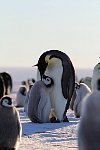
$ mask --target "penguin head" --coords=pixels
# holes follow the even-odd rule
[[[96,65],[95,66],[93,70],[93,76],[96,77],[100,77],[100,63],[99,63]]]
[[[13,107],[12,98],[8,96],[3,96],[0,101],[0,105],[4,107],[9,107],[7,108],[12,107]]]
[[[62,52],[58,50],[51,50],[44,52],[40,57],[37,64],[34,66],[37,66],[40,73],[41,79],[42,81],[42,77],[45,72],[48,65],[50,65],[50,66],[56,63],[57,62],[57,58],[61,59],[61,56],[63,52]]]
[[[21,88],[20,86],[20,92],[22,95],[26,95],[27,89],[26,91],[26,87],[22,86]]]
[[[50,87],[54,85],[54,82],[52,78],[48,76],[44,75],[43,76],[42,81],[43,81],[46,87]]]

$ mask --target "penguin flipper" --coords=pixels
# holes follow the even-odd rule
[[[67,61],[68,62],[64,61],[63,60],[64,65],[63,63],[63,69],[62,82],[61,80],[62,86],[62,90],[64,98],[70,100],[72,96],[74,90],[75,82],[75,71],[73,66],[71,62]]]

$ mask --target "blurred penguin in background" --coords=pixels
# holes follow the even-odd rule
[[[78,135],[78,140],[79,150],[100,150],[100,79],[97,79],[96,83],[95,84],[97,88],[96,89],[92,91],[92,93],[87,95],[83,100],[82,104],[82,108],[81,119],[79,124]]]
[[[30,93],[31,89],[33,85],[31,85],[30,84],[29,89],[26,95],[25,100],[24,106],[24,110],[26,114],[27,117],[28,113],[28,104]]]
[[[8,95],[12,92],[13,84],[12,78],[10,74],[6,72],[1,72],[3,73],[0,73],[4,81],[5,89],[5,95]]]
[[[92,91],[96,89],[97,89],[97,84],[96,83],[97,81],[100,77],[100,63],[99,63],[97,64],[96,64],[93,70],[93,73],[91,83]]]
[[[16,97],[16,107],[24,107],[26,95],[27,93],[27,88],[25,86],[21,86],[18,91]]]
[[[52,90],[52,88],[54,84],[53,79],[47,76],[43,75],[43,77],[42,81],[40,80],[36,82],[35,83],[32,87],[30,91],[30,93],[28,103],[28,116],[32,122],[39,123],[45,123],[50,122],[49,119],[49,117],[51,109],[50,93]]]
[[[15,107],[13,106],[12,102],[12,98],[6,95],[4,96],[0,99],[0,150],[16,150],[18,149],[20,140],[21,140],[22,128],[20,121],[19,113]]]
[[[43,75],[45,75],[51,77],[53,79],[54,83],[53,89],[51,95],[50,93],[51,104],[52,108],[54,108],[57,118],[60,122],[64,121],[68,122],[68,120],[66,114],[66,113],[69,108],[70,103],[72,95],[74,90],[75,82],[75,73],[73,65],[69,57],[64,53],[58,50],[51,50],[44,52],[40,57],[36,66],[38,67],[37,72],[37,79],[39,80],[41,79],[42,81]]]
[[[85,83],[91,90],[91,82],[92,78],[88,76],[80,80],[80,83]]]
[[[74,111],[74,114],[76,118],[80,118],[81,114],[81,109],[82,105],[81,107],[83,99],[87,94],[91,93],[91,91],[89,87],[84,83],[80,83],[76,82],[75,84],[75,88],[70,104],[70,109]]]

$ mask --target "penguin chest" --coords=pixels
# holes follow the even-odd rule
[[[57,63],[53,65],[48,65],[48,66],[45,73],[46,75],[51,77],[52,78],[54,82],[54,86],[52,88],[52,92],[50,93],[51,105],[52,108],[55,108],[55,111],[58,119],[62,120],[63,116],[64,108],[65,110],[66,100],[63,96],[61,83],[63,71],[63,68],[61,60],[59,59]]]

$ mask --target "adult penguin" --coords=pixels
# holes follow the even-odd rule
[[[37,74],[37,78],[42,80],[44,74],[52,78],[53,79],[55,84],[54,84],[52,92],[50,96],[51,98],[51,102],[52,108],[54,108],[58,119],[61,121],[68,121],[66,114],[66,113],[69,108],[71,98],[74,90],[75,82],[75,73],[73,65],[69,57],[64,53],[58,50],[50,50],[45,52],[40,56],[40,57],[36,66],[38,67]]]
[[[100,63],[99,63],[97,64],[96,64],[93,70],[93,73],[91,83],[92,91],[96,89],[97,87],[96,82],[98,78],[99,80],[100,76]]]
[[[21,137],[22,131],[22,126],[21,126],[19,114],[17,110],[13,105],[12,102],[12,98],[6,95],[4,96],[0,99],[0,150],[17,150],[17,148],[18,148]]]
[[[5,86],[3,78],[1,74],[0,75],[0,98],[5,95]]]
[[[0,73],[4,81],[5,89],[5,95],[9,95],[10,94],[12,90],[12,85],[13,87],[12,83],[13,85],[12,80],[12,78],[10,74],[6,72],[2,72]]]
[[[51,109],[51,105],[49,93],[52,91],[52,88],[54,84],[52,78],[51,78],[47,76],[43,76],[43,81],[40,80],[34,83],[34,84],[31,88],[28,100],[28,116],[32,122],[37,123],[45,123],[49,122],[49,117]]]
[[[92,91],[90,95],[89,93],[83,100],[82,104],[82,108],[81,117],[78,130],[78,142],[79,150],[99,150],[100,148],[100,79],[97,79],[97,80],[95,84],[96,86],[95,90]]]

